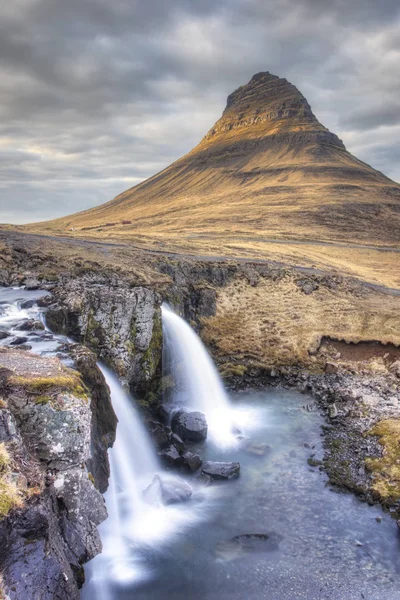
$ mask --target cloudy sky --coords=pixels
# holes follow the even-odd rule
[[[257,0],[14,0],[2,3],[0,18],[0,222],[20,223],[56,217],[97,205],[153,174],[193,147],[222,113],[227,95],[258,71],[266,70],[290,80],[305,94],[319,120],[342,138],[350,151],[400,182],[400,13],[398,0]]]

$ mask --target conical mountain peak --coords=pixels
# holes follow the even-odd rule
[[[284,238],[350,241],[354,243],[397,244],[400,234],[400,186],[350,154],[336,135],[330,132],[318,121],[305,97],[292,83],[268,72],[254,74],[249,82],[230,94],[222,116],[193,150],[151,178],[124,192],[106,204],[77,214],[34,226],[36,231],[51,231],[59,234],[143,238],[175,247],[195,248],[201,243],[197,240],[217,240],[220,245],[230,243],[236,250],[240,244],[263,244],[267,238]]]
[[[204,140],[217,139],[221,136],[229,136],[229,132],[241,131],[244,135],[257,137],[276,134],[282,132],[315,131],[328,131],[318,121],[312,111],[308,102],[295,86],[286,80],[268,72],[261,72],[254,75],[248,83],[240,87],[228,96],[227,104],[222,116],[206,135]]]

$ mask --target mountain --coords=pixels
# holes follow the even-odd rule
[[[221,240],[237,247],[274,240],[316,241],[391,246],[398,244],[400,237],[400,186],[349,153],[340,139],[318,121],[305,98],[293,84],[268,72],[262,72],[253,76],[249,83],[239,88],[229,96],[222,116],[193,150],[156,175],[124,192],[108,203],[86,211],[29,227],[37,231],[60,234],[108,237],[135,237],[171,244],[175,247],[195,248],[201,240],[212,242],[216,248]]]

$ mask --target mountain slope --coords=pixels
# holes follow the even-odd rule
[[[338,137],[318,122],[304,96],[289,82],[267,72],[255,75],[248,84],[239,88],[229,96],[226,108],[221,118],[193,150],[158,174],[123,193],[104,205],[56,220],[29,226],[30,230],[67,235],[151,238],[187,248],[195,247],[199,239],[234,241],[261,242],[266,239],[313,240],[386,246],[397,245],[400,238],[400,186],[350,154]]]

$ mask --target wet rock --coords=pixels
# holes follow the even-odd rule
[[[9,333],[8,333],[5,331],[0,330],[0,340],[5,339],[8,337],[9,337]]]
[[[45,327],[41,321],[36,320],[32,319],[28,319],[15,328],[18,331],[41,331],[45,330]]]
[[[155,475],[152,482],[143,493],[145,498],[149,503],[154,504],[161,502],[166,505],[174,504],[188,501],[192,495],[192,491],[189,485],[184,481],[177,479],[166,479],[162,478],[158,475]]]
[[[7,343],[11,346],[17,346],[23,344],[28,341],[28,338],[26,337],[20,336],[22,337],[16,337],[14,338],[10,341]]]
[[[156,421],[149,421],[149,430],[157,449],[161,450],[167,447],[171,444],[171,437],[172,433],[170,428]]]
[[[200,457],[196,454],[189,451],[186,451],[182,456],[182,457],[184,461],[184,466],[188,468],[190,471],[194,472],[198,470],[201,466],[202,465],[202,461]]]
[[[212,478],[208,475],[202,472],[194,479],[198,482],[198,483],[205,486],[206,487],[208,487],[212,485]]]
[[[22,301],[20,304],[21,309],[29,309],[36,305],[37,303],[36,299],[29,299]]]
[[[203,413],[195,411],[191,412],[180,410],[174,416],[171,424],[172,430],[180,436],[184,440],[201,441],[207,438],[207,423]]]
[[[249,444],[246,448],[246,452],[253,455],[258,456],[264,456],[269,452],[271,451],[271,447],[267,444],[266,443],[263,443],[259,444]]]
[[[171,445],[158,452],[159,457],[161,458],[165,465],[174,467],[178,467],[183,465],[183,459],[176,448],[172,445]]]
[[[182,453],[184,451],[185,447],[185,445],[183,441],[180,436],[175,433],[172,433],[171,436],[171,442],[173,446],[177,449],[179,453]]]
[[[239,477],[240,469],[240,463],[236,462],[221,462],[205,461],[202,466],[202,472],[209,476],[213,479],[219,480],[232,479]]]
[[[243,534],[235,536],[228,540],[217,543],[215,549],[216,554],[221,558],[225,560],[233,560],[250,553],[258,553],[274,551],[278,549],[282,536],[274,532],[268,534],[264,533]]]

